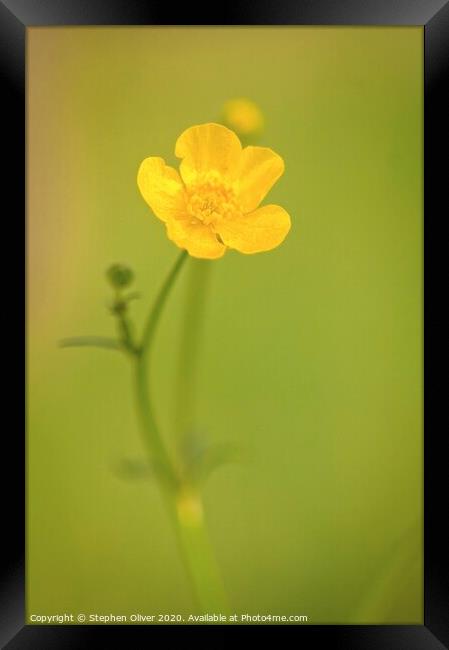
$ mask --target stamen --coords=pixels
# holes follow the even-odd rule
[[[235,189],[233,185],[227,182],[216,172],[209,172],[206,174],[202,174],[197,177],[196,182],[187,188],[189,198],[187,207],[189,215],[193,217],[192,225],[198,220],[206,225],[214,224],[224,218],[231,217],[240,212],[239,206],[237,205]]]

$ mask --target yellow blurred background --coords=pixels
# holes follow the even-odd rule
[[[140,328],[150,303],[178,253],[138,193],[135,174],[142,159],[154,154],[175,165],[174,144],[181,131],[194,124],[218,120],[225,101],[246,96],[261,106],[266,126],[260,142],[283,155],[287,170],[267,199],[288,209],[293,227],[284,244],[272,252],[253,256],[231,253],[213,263],[198,372],[198,430],[210,441],[238,443],[250,452],[247,464],[226,466],[212,476],[205,490],[208,525],[235,613],[306,614],[310,623],[422,623],[422,454],[423,34],[421,28],[161,28],[31,28],[28,29],[28,253],[27,614],[83,613],[191,613],[191,594],[156,484],[148,477],[125,477],[116,469],[126,462],[137,465],[146,459],[134,410],[130,368],[126,357],[114,351],[58,348],[59,339],[77,334],[115,335],[104,271],[113,262],[127,263],[134,269],[141,298],[132,303],[132,317]],[[173,429],[173,401],[185,275],[172,295],[157,337],[153,371],[157,414],[168,436]]]

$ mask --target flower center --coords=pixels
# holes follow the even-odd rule
[[[234,215],[240,211],[236,199],[235,191],[233,185],[227,182],[218,173],[214,171],[199,175],[195,183],[191,184],[187,189],[188,196],[187,209],[189,215],[192,219],[192,224],[197,223],[199,221],[206,225],[214,225],[220,220]]]

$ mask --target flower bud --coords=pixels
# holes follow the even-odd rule
[[[223,114],[224,124],[236,132],[241,137],[246,137],[258,134],[262,131],[264,123],[263,115],[258,105],[248,99],[242,98],[236,98],[226,102],[223,109]]]
[[[124,265],[120,264],[115,264],[108,268],[106,275],[108,280],[115,289],[123,289],[127,287],[132,283],[134,276],[133,271],[128,267]]]

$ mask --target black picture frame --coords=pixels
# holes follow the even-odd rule
[[[447,104],[444,100],[449,62],[449,0],[300,0],[230,3],[212,8],[189,3],[188,10],[159,1],[133,0],[0,0],[0,64],[3,93],[3,160],[5,164],[3,190],[10,206],[4,214],[5,241],[18,243],[16,260],[23,260],[25,175],[25,61],[26,29],[33,26],[90,25],[170,25],[176,17],[177,25],[419,25],[424,26],[425,52],[424,186],[425,296],[425,432],[424,440],[425,498],[424,536],[425,592],[424,625],[409,626],[385,625],[370,626],[298,625],[288,629],[308,648],[320,644],[343,649],[436,650],[449,646],[449,582],[446,556],[448,544],[445,522],[447,486],[447,457],[444,452],[447,429],[443,393],[445,386],[443,329],[444,286],[447,239],[443,237],[445,195],[448,178],[446,157],[448,149]],[[27,626],[25,622],[25,527],[24,518],[26,457],[23,410],[7,399],[3,434],[4,518],[2,568],[0,592],[0,643],[9,650],[102,647],[108,635],[117,643],[141,647],[138,638],[151,642],[156,631],[155,626]],[[23,383],[19,370],[23,368],[23,325],[27,321],[20,292],[10,283],[12,272],[9,261],[2,275],[4,291],[2,304],[4,317],[6,350],[10,356],[7,391],[23,394]],[[18,263],[14,278],[23,279],[23,265]],[[162,633],[171,639],[173,629],[185,630],[174,625]],[[230,626],[216,626],[225,639]]]

